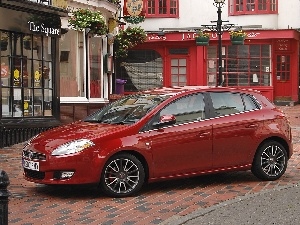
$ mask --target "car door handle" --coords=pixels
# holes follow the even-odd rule
[[[249,124],[251,125],[247,125],[246,128],[257,128],[259,126],[256,124]]]
[[[206,137],[210,135],[212,133],[208,132],[202,132],[204,133],[200,133],[199,136],[200,137]]]

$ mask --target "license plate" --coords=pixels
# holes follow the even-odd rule
[[[39,162],[36,162],[23,159],[22,162],[23,167],[27,169],[38,171],[39,171]]]

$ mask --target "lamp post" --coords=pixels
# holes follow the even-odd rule
[[[212,23],[216,23],[216,25],[201,25],[211,30],[212,31],[217,33],[218,37],[218,78],[216,84],[216,86],[223,86],[223,77],[222,73],[223,68],[222,61],[222,37],[223,31],[227,31],[233,27],[235,25],[233,24],[228,24],[230,23],[223,24],[223,22],[230,22],[228,21],[223,21],[221,17],[222,12],[222,8],[225,4],[225,0],[214,0],[214,1],[213,5],[217,7],[218,11],[217,9],[218,18],[217,21],[211,21]]]
[[[216,6],[218,10],[217,11],[218,16],[217,25],[218,44],[218,76],[219,86],[221,86],[223,85],[222,66],[222,24],[223,22],[221,16],[222,13],[221,8],[223,7],[225,0],[214,0],[214,6]]]

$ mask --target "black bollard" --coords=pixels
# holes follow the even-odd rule
[[[9,193],[7,189],[8,185],[10,184],[9,179],[9,178],[6,172],[2,170],[0,170],[0,225],[8,225],[8,198],[10,194]]]

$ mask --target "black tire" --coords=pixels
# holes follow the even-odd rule
[[[262,180],[271,181],[275,180],[279,178],[285,173],[287,166],[287,152],[285,148],[279,143],[276,141],[266,141],[261,145],[257,151],[253,161],[252,168],[252,173],[258,178]]]
[[[107,161],[103,169],[100,181],[100,186],[103,192],[108,195],[114,197],[124,197],[131,196],[139,191],[142,187],[144,183],[145,179],[145,171],[143,166],[141,162],[134,156],[130,154],[126,153],[121,153],[113,156]]]

